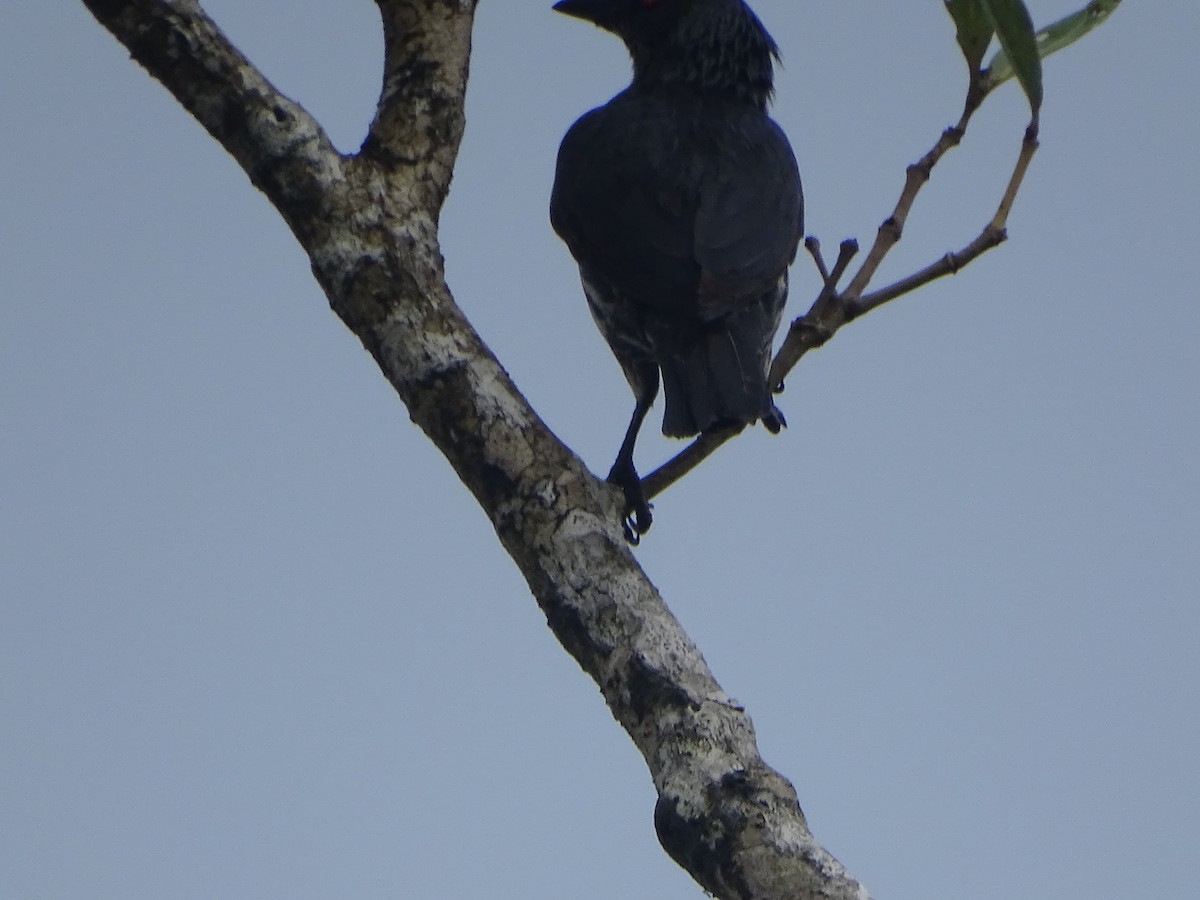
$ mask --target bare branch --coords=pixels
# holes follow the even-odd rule
[[[990,222],[971,243],[957,252],[950,252],[925,268],[882,289],[862,297],[851,305],[852,314],[847,317],[849,321],[903,295],[911,292],[941,277],[955,274],[983,253],[999,245],[1007,239],[1006,230],[995,228]]]
[[[422,166],[426,172],[419,187],[433,192],[426,205],[440,207],[447,193],[464,124],[462,103],[458,102],[466,88],[475,0],[376,0],[382,16],[385,49],[383,83],[376,113],[361,153],[387,168],[398,166]]]
[[[974,240],[959,251],[950,253],[918,272],[878,291],[854,300],[844,299],[850,308],[847,322],[894,299],[947,275],[955,274],[979,256],[1007,240],[1007,220],[1019,189],[1038,146],[1037,135],[1037,121],[1035,117],[1026,130],[1021,149],[1005,192],[994,216]]]
[[[810,253],[821,277],[824,285],[828,286],[831,280],[831,276],[822,253],[819,239],[814,236],[807,236],[804,242],[805,249]]]
[[[1016,197],[1032,159],[1038,148],[1039,121],[1036,113],[1026,130],[1018,159],[1006,190],[992,223],[994,227],[1006,228],[1007,220]]]
[[[865,290],[889,251],[900,239],[909,212],[921,189],[928,181],[935,166],[948,151],[959,145],[977,105],[967,102],[957,124],[945,130],[931,149],[916,163],[908,167],[905,184],[893,213],[880,225],[876,239],[859,271],[852,280],[845,293],[849,297],[857,297]]]
[[[746,426],[741,423],[721,429],[701,433],[683,450],[642,479],[643,490],[647,499],[657,496],[689,473],[721,446],[742,432]]]
[[[817,330],[823,333],[822,343],[832,335],[825,322],[829,317],[832,309],[841,303],[841,296],[837,289],[838,284],[859,249],[858,241],[852,239],[844,239],[839,246],[839,255],[831,272],[822,272],[824,281],[822,289],[806,315],[792,323],[788,338],[803,320],[811,326],[820,326]],[[784,377],[789,373],[803,353],[789,347],[787,337],[772,363],[769,381],[781,391]],[[808,343],[798,337],[797,341]]]
[[[198,121],[234,157],[255,184],[278,207],[294,230],[304,227],[311,206],[326,194],[329,184],[341,178],[341,158],[319,124],[303,108],[283,95],[233,46],[195,0],[83,0],[86,7],[129,51],[132,57],[171,92]]]

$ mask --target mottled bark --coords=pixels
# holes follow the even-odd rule
[[[557,637],[600,687],[612,711],[644,756],[660,796],[654,820],[665,849],[708,890],[720,898],[863,898],[867,894],[810,835],[792,785],[761,761],[749,716],[725,694],[626,546],[619,523],[621,494],[593,475],[538,417],[456,306],[445,281],[436,227],[460,142],[474,0],[379,0],[386,44],[383,86],[376,116],[360,153],[343,157],[305,110],[279,93],[228,41],[195,0],[85,0],[85,5],[228,151],[280,212],[307,253],[332,307],[370,352],[416,422],[437,446],[475,496],[526,579]]]

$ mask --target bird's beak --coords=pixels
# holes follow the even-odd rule
[[[553,5],[553,10],[570,16],[588,21],[604,27],[605,22],[611,17],[613,4],[611,0],[560,0]]]

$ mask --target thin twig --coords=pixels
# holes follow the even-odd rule
[[[959,251],[949,253],[923,269],[880,290],[854,300],[844,298],[849,307],[847,322],[876,308],[891,300],[908,293],[944,276],[955,274],[984,253],[996,247],[1007,239],[1007,220],[1019,189],[1038,146],[1038,125],[1036,117],[1027,128],[1018,157],[1005,192],[995,214],[975,239]]]
[[[868,294],[849,304],[847,321],[851,321],[889,301],[911,292],[941,277],[955,274],[983,253],[997,246],[1007,238],[1006,230],[989,223],[973,241],[959,251],[949,252],[929,266],[878,291]]]
[[[822,279],[823,284],[828,285],[831,279],[830,274],[825,262],[821,249],[819,239],[814,236],[805,237],[804,246],[813,258],[815,264]]]
[[[1039,122],[1036,112],[1025,133],[1020,154],[1006,190],[993,221],[993,225],[1002,228],[1006,227],[1008,216],[1032,159],[1039,146],[1038,136]]]
[[[859,248],[856,240],[848,239],[841,242],[839,249],[839,256],[832,271],[824,273],[825,282],[821,291],[807,313],[792,322],[784,341],[773,361],[769,375],[769,382],[777,393],[783,389],[783,380],[804,353],[825,343],[840,324],[829,321],[831,314],[840,304],[840,296],[836,287]]]
[[[738,425],[702,433],[683,450],[642,480],[643,491],[648,499],[656,496],[686,475],[722,445],[743,431],[746,427],[743,423]]]
[[[933,169],[946,153],[960,144],[977,104],[966,102],[958,123],[944,131],[929,152],[916,163],[907,167],[905,184],[893,213],[879,227],[875,241],[861,267],[845,291],[846,296],[855,298],[861,295],[875,275],[887,254],[901,238],[908,215],[922,187],[929,181]]]

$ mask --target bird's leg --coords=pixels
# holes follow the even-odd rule
[[[634,448],[640,428],[656,397],[658,388],[657,371],[654,379],[638,393],[635,409],[616,459],[607,477],[607,481],[621,488],[624,494],[625,502],[622,519],[622,527],[627,541],[633,545],[638,545],[641,535],[648,531],[652,522],[651,504],[647,500],[633,461]]]

